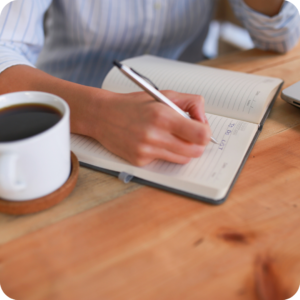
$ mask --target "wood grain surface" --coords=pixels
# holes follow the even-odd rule
[[[124,185],[115,178],[86,169],[81,168],[77,187],[65,201],[45,212],[22,217],[0,215],[0,283],[6,293],[13,299],[35,300],[124,299],[190,299],[213,300],[221,299],[266,300],[278,300],[290,298],[297,291],[300,281],[300,110],[284,102],[279,97],[256,145],[228,199],[223,205],[215,207],[173,194],[135,184]],[[203,64],[230,69],[283,78],[287,87],[300,79],[300,44],[292,52],[283,55],[253,50],[219,58]]]

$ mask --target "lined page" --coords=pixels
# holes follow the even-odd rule
[[[181,165],[167,162],[161,160],[157,160],[144,167],[136,167],[108,151],[93,139],[77,135],[72,134],[71,141],[71,149],[77,156],[80,161],[106,169],[121,172],[125,172],[149,181],[194,194],[218,200],[225,196],[254,137],[259,125],[234,119],[208,114],[207,115],[214,136],[220,144],[209,143],[201,157],[194,159],[185,165]]]
[[[126,60],[123,62],[150,79],[162,90],[173,90],[178,92],[195,94],[204,96],[205,100],[205,108],[208,113],[215,114],[256,123],[260,122],[269,104],[273,98],[282,80],[280,79],[224,70],[180,62],[146,55]],[[102,87],[108,90],[120,93],[127,93],[142,90],[132,82],[116,68],[114,67],[107,76]]]

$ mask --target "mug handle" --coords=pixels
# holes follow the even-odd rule
[[[20,182],[16,177],[16,165],[18,158],[19,157],[15,154],[11,153],[4,153],[0,155],[0,189],[8,191],[18,191],[23,190],[26,186],[25,182]]]

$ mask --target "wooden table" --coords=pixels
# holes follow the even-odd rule
[[[180,300],[195,299],[207,300],[246,299],[275,300],[290,298],[296,291],[300,282],[300,110],[286,103],[279,97],[256,145],[227,201],[221,206],[211,206],[176,195],[133,183],[125,185],[115,178],[85,168],[81,168],[77,187],[65,201],[49,210],[28,216],[16,217],[0,214],[0,283],[7,295],[16,300],[65,300],[134,299],[152,300],[163,299]],[[282,55],[254,50],[228,55],[202,64],[223,68],[284,78],[286,87],[300,80],[300,45],[290,53]]]

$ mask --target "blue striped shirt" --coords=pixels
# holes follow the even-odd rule
[[[5,7],[0,17],[0,72],[13,65],[22,64],[36,67],[50,74],[63,79],[90,86],[101,87],[102,81],[112,66],[113,59],[121,60],[144,54],[150,54],[173,59],[178,59],[194,62],[202,59],[202,46],[207,33],[209,22],[213,14],[214,0],[60,0],[16,0]],[[297,9],[290,3],[286,1],[279,14],[271,18],[254,11],[241,0],[229,0],[237,16],[249,31],[256,46],[263,49],[285,52],[292,48],[298,41],[300,17]],[[44,16],[47,10],[47,16],[44,29]]]

